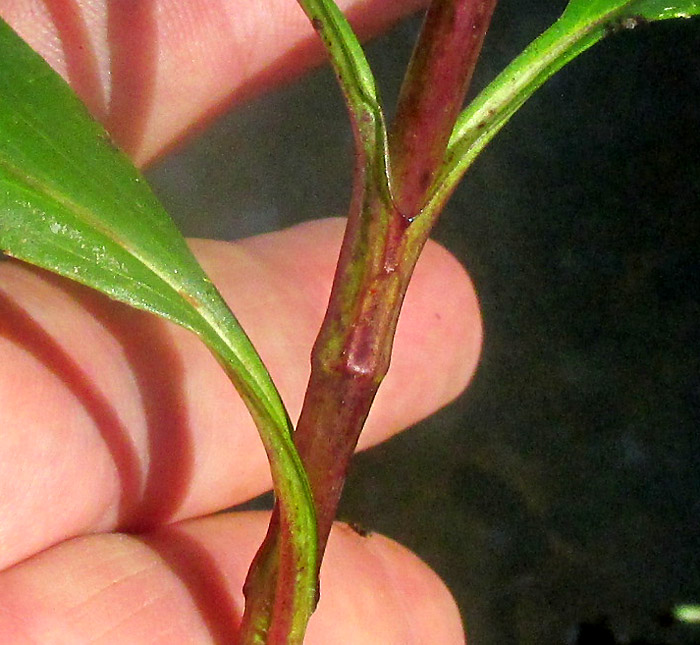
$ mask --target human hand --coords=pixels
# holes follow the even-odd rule
[[[269,488],[269,472],[255,428],[225,375],[198,340],[180,328],[112,301],[79,285],[13,261],[0,263],[0,522],[0,632],[7,643],[56,643],[225,642],[242,611],[242,581],[268,521],[265,513],[217,513]],[[209,115],[228,95],[242,96],[308,64],[318,53],[301,12],[288,0],[279,0],[280,12],[265,20],[244,3],[163,3],[157,9],[118,9],[116,3],[90,3],[86,14],[66,2],[0,2],[0,12],[61,71],[66,72],[92,108],[140,163],[152,158]],[[196,241],[191,245],[260,350],[293,416],[299,411],[308,372],[308,354],[324,310],[342,230],[340,220],[327,220],[236,243]],[[339,524],[332,534],[322,572],[322,599],[309,627],[307,643],[460,643],[463,639],[458,613],[442,582],[412,554],[382,536],[361,537]],[[434,411],[459,393],[472,373],[480,345],[479,315],[472,287],[456,261],[436,245],[429,245],[418,267],[399,328],[393,362],[360,442],[364,447],[376,443]],[[361,10],[367,32],[378,28],[399,13],[395,2],[375,2]],[[128,39],[159,49],[147,55],[153,64],[127,71],[125,61],[108,61],[110,53],[128,58]],[[106,69],[113,69],[112,100],[122,109],[100,107]],[[229,38],[227,26],[248,25],[248,35]],[[250,34],[270,37],[251,53]],[[99,25],[113,25],[102,45]],[[236,21],[224,26],[221,16],[233,15]]]

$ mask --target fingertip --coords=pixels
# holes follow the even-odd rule
[[[483,328],[476,288],[466,269],[456,256],[436,241],[428,240],[417,265],[407,297],[408,304],[434,317],[426,342],[427,348],[439,360],[444,361],[442,398],[448,401],[456,397],[467,387],[475,372],[480,355],[483,338]],[[408,313],[405,325],[411,324]]]
[[[405,645],[431,643],[446,645],[463,645],[465,640],[460,614],[452,595],[436,574],[414,554],[389,538],[376,534],[362,536],[346,525],[337,523],[331,534],[321,574],[321,599],[317,610],[310,622],[306,642],[310,645],[333,642],[342,642],[348,645],[360,644]]]

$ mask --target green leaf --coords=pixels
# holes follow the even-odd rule
[[[700,14],[700,0],[571,0],[560,19],[523,51],[466,109],[459,117],[449,143],[443,168],[434,183],[434,189],[425,209],[432,211],[439,209],[451,193],[469,166],[488,143],[530,96],[556,72],[578,55],[605,37],[623,30],[631,30],[644,23],[673,18],[688,18]]]
[[[187,247],[186,242],[131,162],[113,145],[105,131],[92,118],[64,81],[2,21],[0,21],[0,249],[6,254],[83,283],[129,305],[163,316],[198,334],[219,360],[244,400],[257,425],[270,460],[275,488],[288,526],[298,574],[297,601],[302,614],[310,615],[315,602],[316,528],[312,497],[306,476],[293,444],[289,419],[272,380],[245,333]]]
[[[652,21],[674,18],[687,18],[700,13],[700,3],[696,0],[571,0],[564,11],[562,18],[575,21],[579,20],[583,23],[590,23],[594,21],[607,21],[611,19],[621,21],[634,17]],[[630,26],[623,28],[635,28]]]

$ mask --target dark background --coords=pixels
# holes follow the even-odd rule
[[[357,458],[339,515],[391,536],[415,550],[447,581],[459,604],[473,645],[575,643],[582,623],[607,619],[613,638],[586,642],[699,643],[700,631],[667,621],[667,611],[678,602],[700,602],[700,329],[700,19],[643,26],[608,38],[558,73],[520,111],[477,161],[450,203],[434,236],[460,258],[475,280],[485,319],[485,346],[479,370],[470,389],[454,404],[409,432]],[[330,71],[324,70],[223,117],[207,133],[149,172],[149,179],[187,234],[231,239],[345,211],[350,173],[351,140],[344,108]],[[475,79],[475,90],[483,86],[558,16],[564,2],[501,0]],[[367,48],[390,113],[419,22],[412,19]]]

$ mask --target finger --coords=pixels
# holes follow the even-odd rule
[[[251,419],[219,365],[194,335],[160,319],[116,303],[84,287],[13,261],[4,261],[0,265],[0,410],[3,430],[0,439],[0,567],[71,536],[119,527],[132,530],[228,508],[266,490],[271,482],[264,452]],[[325,308],[343,223],[335,220],[318,222],[234,244],[200,241],[193,244],[205,267],[231,304],[268,366],[294,420],[299,413],[309,369],[309,352]],[[419,264],[399,327],[393,365],[372,411],[361,445],[376,443],[437,409],[459,393],[474,369],[480,342],[480,323],[474,292],[461,266],[446,252],[433,243]]]
[[[246,0],[200,0],[188,2],[173,0],[133,3],[109,2],[105,0],[0,0],[0,14],[71,83],[94,115],[108,127],[115,139],[139,164],[144,164],[183,136],[190,128],[232,104],[288,79],[323,59],[323,51],[310,25],[295,0],[268,0],[259,3]],[[346,0],[338,3],[349,14],[360,33],[366,36],[378,33],[398,18],[424,4],[424,0]]]
[[[264,513],[228,514],[193,520],[161,529],[145,537],[108,534],[71,539],[0,574],[0,632],[8,643],[142,643],[165,642],[169,644],[231,642],[243,608],[242,585],[249,562],[264,533],[268,515]],[[310,623],[305,644],[324,645],[328,643],[400,645],[439,643],[446,645],[464,643],[459,615],[450,594],[432,571],[408,551],[382,536],[361,537],[345,526],[335,526],[321,572],[321,601]]]

